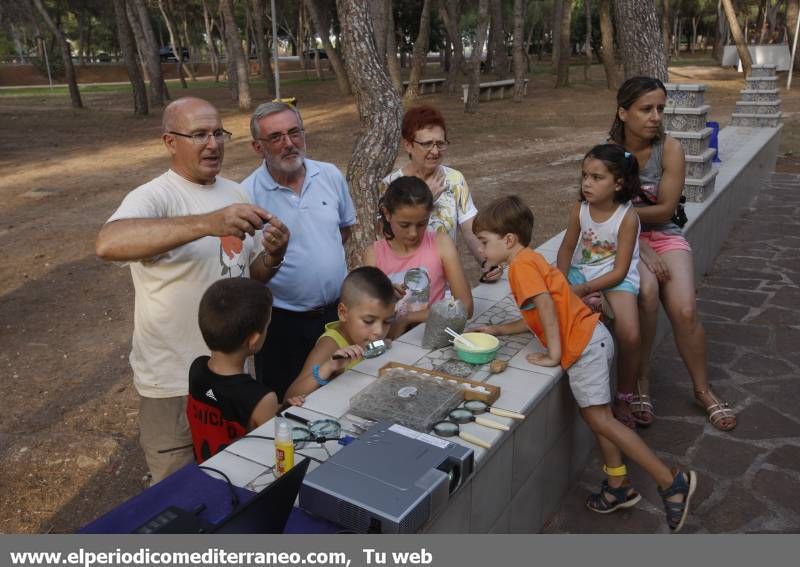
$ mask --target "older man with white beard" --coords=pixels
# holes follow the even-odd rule
[[[279,102],[260,104],[251,117],[252,148],[263,158],[264,162],[242,182],[254,204],[264,207],[282,220],[292,234],[281,268],[268,283],[274,297],[274,304],[270,330],[263,348],[255,357],[256,377],[275,390],[280,400],[301,369],[308,354],[325,328],[325,324],[338,319],[337,310],[340,287],[347,272],[344,245],[356,220],[355,209],[344,177],[335,165],[306,158],[306,141],[301,116],[295,107]]]

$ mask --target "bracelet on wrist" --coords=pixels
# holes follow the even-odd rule
[[[320,365],[318,364],[312,366],[312,374],[316,382],[321,386],[323,386],[329,383],[329,380],[324,379],[319,375]]]

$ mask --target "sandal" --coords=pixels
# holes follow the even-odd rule
[[[737,426],[736,415],[730,408],[728,403],[719,399],[716,395],[712,393],[710,389],[700,391],[696,390],[694,392],[697,404],[704,409],[707,414],[709,422],[716,428],[721,431],[731,431]],[[713,401],[708,406],[697,397],[706,395]],[[734,419],[729,426],[723,426],[722,422],[727,419]]]
[[[694,471],[688,471],[688,473],[678,472],[675,475],[672,484],[665,490],[658,489],[664,505],[668,525],[672,533],[676,533],[681,530],[689,513],[691,500],[697,486],[697,477]],[[683,499],[679,502],[671,501],[667,499],[676,495],[682,495]]]
[[[644,427],[648,427],[653,423],[655,415],[652,399],[648,393],[642,393],[641,380],[637,382],[637,394],[632,394],[629,404],[631,411],[631,415],[638,425]]]
[[[637,421],[631,413],[624,413],[619,410],[616,403],[612,403],[611,407],[614,417],[629,429],[636,430],[637,425]],[[616,392],[616,400],[623,402],[629,409],[634,396],[632,393],[628,393]]]
[[[588,496],[586,502],[587,508],[592,511],[603,514],[611,513],[619,509],[632,507],[641,500],[641,495],[635,490],[634,490],[626,479],[620,487],[613,488],[609,485],[607,480],[604,480],[599,493],[593,493]]]

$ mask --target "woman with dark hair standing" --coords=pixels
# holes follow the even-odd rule
[[[705,331],[697,316],[693,260],[691,249],[680,228],[672,219],[681,198],[685,175],[685,159],[681,144],[664,133],[662,119],[667,97],[666,89],[660,80],[647,77],[634,77],[625,81],[618,91],[616,117],[609,133],[609,140],[622,146],[636,157],[639,165],[642,194],[633,201],[642,225],[640,239],[640,291],[639,298],[641,337],[641,357],[638,384],[618,384],[617,409],[624,417],[624,404],[638,424],[646,426],[653,422],[654,415],[648,380],[650,355],[655,337],[659,302],[663,304],[672,326],[676,344],[693,382],[695,400],[704,408],[712,425],[721,431],[731,431],[736,425],[736,416],[726,403],[712,392],[708,380]]]

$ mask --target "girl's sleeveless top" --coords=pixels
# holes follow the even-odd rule
[[[419,247],[409,256],[399,256],[391,248],[385,239],[378,240],[374,246],[377,267],[386,274],[394,284],[403,284],[406,278],[406,273],[412,269],[417,269],[425,274],[417,273],[414,281],[420,285],[408,285],[409,291],[403,301],[408,311],[420,310],[425,308],[444,297],[447,282],[443,265],[436,246],[436,233],[429,230],[425,234]]]
[[[641,168],[639,174],[642,190],[652,202],[656,202],[663,171],[662,161],[664,144],[663,140],[658,140],[653,144],[651,156],[643,168]],[[642,223],[641,231],[657,231],[667,235],[678,234],[682,234],[682,229],[672,222],[670,221],[664,223]],[[645,206],[649,206],[650,204],[637,195],[632,201],[634,206],[638,207]]]
[[[581,203],[579,216],[581,229],[580,239],[573,255],[572,264],[580,269],[587,281],[592,280],[609,272],[613,269],[616,258],[619,230],[624,216],[631,208],[631,203],[620,204],[612,215],[605,222],[597,222],[592,219],[588,202]],[[638,233],[628,273],[625,278],[638,288],[639,282],[638,264],[639,259]]]

